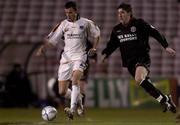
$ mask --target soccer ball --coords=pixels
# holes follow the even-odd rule
[[[43,108],[42,111],[42,118],[46,121],[51,121],[55,119],[57,114],[57,112],[56,108],[55,108],[51,106],[47,106]]]

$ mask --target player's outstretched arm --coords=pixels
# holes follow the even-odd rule
[[[45,54],[45,53],[48,47],[49,48],[54,46],[46,40],[45,40],[44,44],[39,47],[36,53],[36,56],[40,56],[44,54]]]
[[[169,47],[168,47],[164,49],[166,50],[165,51],[170,54],[170,55],[175,56],[176,52],[175,50]]]
[[[36,56],[41,56],[43,54],[45,49],[44,50],[44,45],[41,45],[38,49],[36,53]]]
[[[101,55],[100,60],[101,63],[103,63],[107,60],[107,56],[108,55],[105,54]]]

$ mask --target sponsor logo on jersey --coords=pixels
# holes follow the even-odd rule
[[[134,32],[133,34],[130,34],[118,35],[118,38],[121,44],[123,42],[130,41],[137,40],[137,36]]]
[[[82,34],[67,34],[67,39],[82,39],[83,35],[82,37]]]

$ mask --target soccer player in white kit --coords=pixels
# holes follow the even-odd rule
[[[65,111],[70,120],[71,118],[72,120],[78,104],[79,105],[83,108],[81,102],[80,88],[78,84],[78,82],[87,66],[86,62],[87,60],[87,56],[90,55],[90,56],[95,54],[96,53],[96,49],[99,42],[100,35],[100,31],[98,27],[94,24],[94,22],[88,19],[80,17],[77,11],[76,3],[74,1],[70,1],[65,4],[65,13],[67,17],[68,18],[64,20],[57,26],[53,30],[48,36],[46,40],[45,44],[42,45],[37,52],[37,55],[41,55],[46,49],[47,48],[51,46],[56,46],[57,43],[61,41],[62,37],[64,40],[65,45],[64,47],[64,51],[61,58],[58,72],[59,90],[60,95],[65,96],[63,97],[71,99],[71,101],[70,108],[65,108]],[[87,46],[86,44],[88,37],[92,37],[94,41],[93,42],[93,46],[87,53]],[[69,80],[73,81],[72,82],[72,91],[68,88],[69,84]]]

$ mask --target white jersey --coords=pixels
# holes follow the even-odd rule
[[[51,32],[48,37],[48,40],[51,44],[56,45],[63,37],[65,45],[64,47],[64,51],[62,54],[61,63],[63,63],[75,60],[82,60],[82,57],[87,54],[86,49],[86,44],[88,37],[88,36],[96,38],[99,36],[100,36],[100,31],[98,27],[92,21],[82,17],[77,20],[78,21],[72,22],[68,21],[67,19],[61,22],[61,23],[56,29],[56,30]]]

